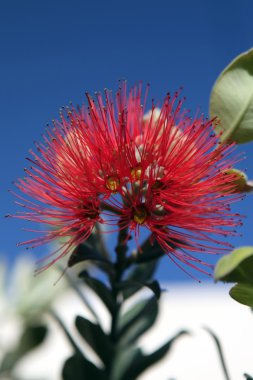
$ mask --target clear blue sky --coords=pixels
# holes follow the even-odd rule
[[[69,102],[82,103],[85,91],[94,92],[105,87],[116,89],[118,79],[126,78],[130,86],[140,80],[151,83],[151,96],[158,100],[162,98],[168,90],[173,92],[183,84],[188,106],[194,111],[199,106],[207,115],[210,91],[214,81],[223,68],[238,54],[253,46],[252,20],[253,2],[249,0],[239,1],[189,1],[185,0],[177,1],[166,0],[162,1],[88,1],[82,0],[63,1],[1,0],[0,5],[0,58],[1,160],[1,214],[14,213],[17,208],[13,203],[13,197],[6,191],[14,186],[10,183],[18,177],[23,176],[23,169],[26,165],[25,158],[35,139],[39,140],[47,122],[58,116],[58,109]],[[29,234],[20,230],[25,224],[21,221],[1,218],[1,245],[0,250],[4,256],[13,257],[23,251],[15,246],[16,242],[28,239]],[[251,211],[253,194],[236,208],[241,212],[249,215],[242,230],[243,238],[234,240],[235,245],[253,245],[252,224],[253,219]],[[165,257],[159,271],[159,278],[164,280],[189,279],[182,273]],[[241,165],[248,168],[248,175],[253,178],[253,143],[239,148],[247,153],[247,160]]]

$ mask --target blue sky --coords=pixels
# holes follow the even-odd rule
[[[174,91],[183,85],[188,105],[194,113],[199,106],[203,112],[208,114],[209,97],[212,85],[223,68],[237,55],[253,46],[252,22],[253,4],[250,0],[238,1],[160,1],[95,1],[23,1],[0,1],[0,83],[1,137],[0,161],[2,177],[1,190],[1,214],[14,213],[17,208],[7,190],[12,187],[12,181],[23,175],[23,169],[26,165],[25,158],[34,141],[40,139],[47,122],[57,117],[59,108],[69,102],[82,103],[85,91],[93,92],[107,87],[115,90],[119,79],[125,78],[130,86],[140,80],[151,83],[150,95],[157,100],[162,99],[167,91]],[[28,233],[21,231],[24,223],[17,220],[1,218],[1,245],[0,250],[4,256],[11,258],[22,253],[22,249],[15,247],[17,242],[28,239]],[[250,213],[252,205],[252,196],[248,196],[235,210],[248,215],[242,230],[243,237],[234,241],[235,245],[253,245],[251,227],[253,219]],[[165,257],[159,271],[159,278],[165,280],[189,280]],[[252,145],[242,145],[238,150],[247,152],[247,159],[240,167],[247,168],[249,177],[253,177]]]

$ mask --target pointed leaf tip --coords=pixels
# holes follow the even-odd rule
[[[71,267],[83,261],[87,260],[101,262],[107,265],[108,265],[112,264],[98,252],[92,245],[87,242],[83,242],[85,243],[80,244],[75,248],[70,257],[68,261],[68,267]]]
[[[75,323],[76,327],[80,334],[87,342],[101,359],[107,368],[110,366],[111,360],[113,353],[113,348],[110,340],[108,336],[107,336],[99,325],[95,324],[87,319],[77,315]]]

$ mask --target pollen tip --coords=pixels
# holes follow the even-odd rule
[[[120,185],[120,181],[118,177],[116,176],[109,176],[106,180],[105,185],[107,189],[114,193],[118,191]]]
[[[148,217],[148,211],[144,205],[138,205],[134,210],[133,215],[133,219],[136,223],[141,225],[145,223]]]

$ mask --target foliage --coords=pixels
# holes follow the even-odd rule
[[[75,372],[76,379],[91,378],[106,380],[130,380],[137,379],[139,375],[149,367],[163,358],[170,350],[176,340],[187,332],[181,331],[152,353],[146,354],[138,346],[138,339],[152,327],[156,321],[159,310],[159,302],[161,291],[158,282],[152,279],[161,254],[161,249],[155,244],[151,245],[149,240],[145,241],[143,245],[144,249],[141,260],[136,254],[127,255],[126,241],[123,245],[125,231],[121,231],[116,249],[117,254],[115,263],[109,260],[99,259],[99,255],[94,248],[94,254],[92,254],[92,241],[88,249],[86,244],[80,245],[70,257],[69,266],[87,259],[98,263],[102,260],[106,264],[100,269],[107,275],[107,280],[104,281],[91,275],[88,270],[82,271],[79,276],[102,301],[110,314],[111,327],[109,332],[104,331],[98,320],[94,323],[90,320],[81,316],[77,316],[75,322],[76,329],[85,342],[90,346],[100,359],[102,364],[98,366],[91,362],[87,356],[85,351],[76,346],[74,354],[65,363],[62,374],[64,380],[70,380]],[[149,289],[149,295],[143,299],[137,298],[126,310],[123,306],[125,302],[132,299],[143,288]]]
[[[219,123],[216,129],[217,133],[223,132],[221,139],[223,141],[231,140],[239,143],[249,142],[253,140],[253,48],[248,51],[241,54],[232,61],[222,72],[216,81],[213,87],[210,98],[210,113],[211,117],[218,117]]]

